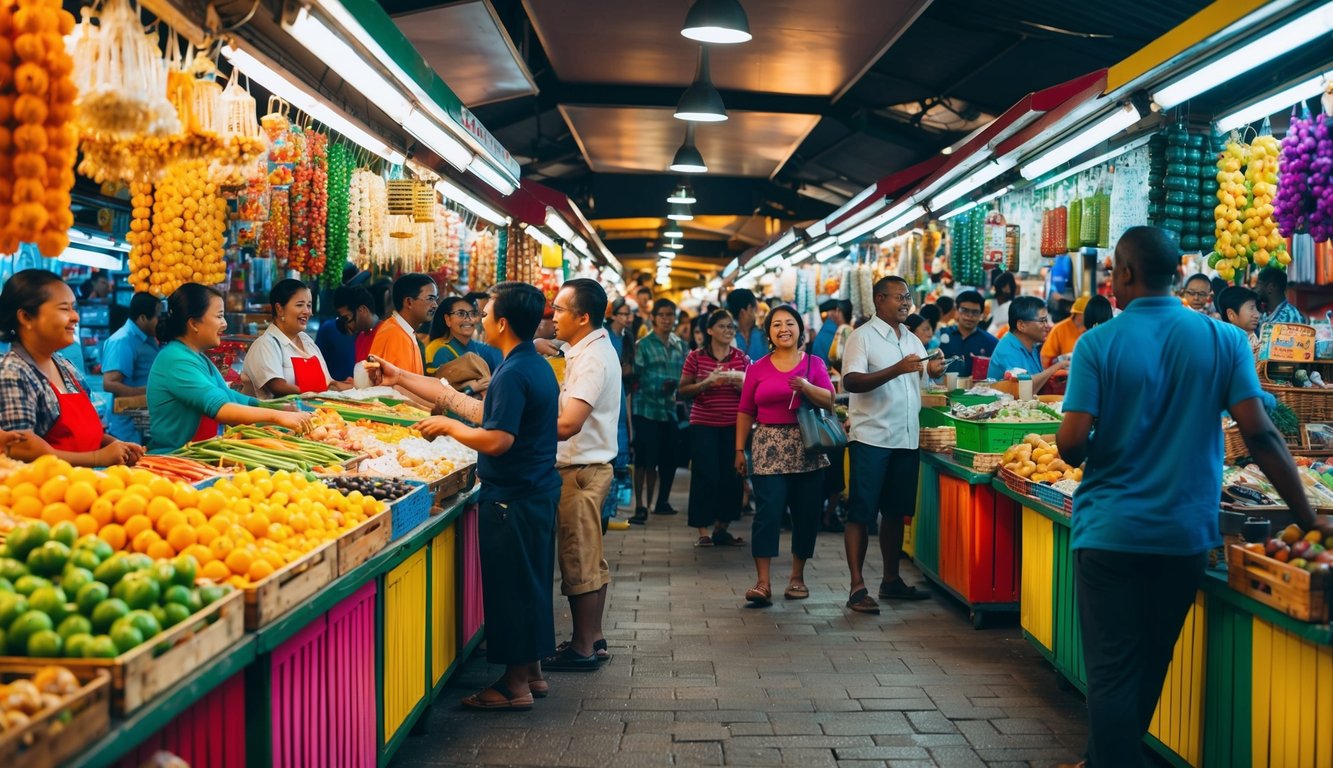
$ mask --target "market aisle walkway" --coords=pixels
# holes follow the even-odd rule
[[[823,533],[806,575],[812,598],[797,603],[780,599],[790,558],[785,555],[774,563],[776,604],[764,610],[743,608],[743,593],[754,581],[748,547],[698,549],[682,515],[652,518],[648,527],[608,533],[606,543],[613,574],[606,628],[613,659],[596,673],[551,673],[552,694],[528,713],[471,713],[458,708],[458,699],[498,677],[480,655],[465,667],[426,718],[427,733],[407,739],[393,766],[609,766],[734,765],[757,766],[1048,766],[1081,753],[1086,725],[1081,698],[1057,687],[1056,676],[1014,627],[974,631],[963,609],[937,592],[931,601],[888,605],[878,617],[847,612],[842,536]],[[557,631],[568,635],[568,611],[556,588]],[[674,506],[684,511],[688,480],[682,471]],[[748,539],[749,517],[737,529]],[[920,580],[909,566],[909,580]]]

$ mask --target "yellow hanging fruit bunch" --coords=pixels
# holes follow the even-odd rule
[[[149,231],[151,252],[131,254],[131,278],[136,290],[167,296],[186,282],[216,284],[225,281],[223,246],[227,213],[226,201],[217,194],[217,187],[208,177],[208,161],[196,159],[174,163],[167,168],[151,199],[152,223]],[[145,202],[142,196],[136,195],[135,200]]]
[[[73,168],[78,133],[72,124],[77,90],[72,79],[73,63],[62,38],[74,29],[74,17],[62,9],[59,0],[0,0],[0,252],[13,253],[21,242],[34,242],[44,256],[57,257],[68,245],[67,231],[73,224],[70,195],[74,180]]]
[[[1245,185],[1250,192],[1248,203],[1243,214],[1242,231],[1239,240],[1252,256],[1257,267],[1261,268],[1271,266],[1284,270],[1291,260],[1284,241],[1278,233],[1276,223],[1272,217],[1274,211],[1273,200],[1277,187],[1277,176],[1280,148],[1278,140],[1271,135],[1260,135],[1250,144],[1250,155],[1245,174]]]
[[[1209,266],[1217,270],[1220,277],[1229,282],[1234,280],[1238,270],[1243,274],[1248,264],[1248,236],[1243,246],[1240,239],[1244,229],[1243,209],[1248,205],[1248,194],[1245,183],[1245,174],[1243,170],[1249,162],[1250,149],[1248,145],[1233,138],[1226,145],[1217,162],[1218,205],[1215,209],[1215,250],[1208,260]]]
[[[132,182],[129,186],[132,210],[129,231],[125,237],[132,247],[128,257],[132,283],[138,288],[149,285],[148,276],[151,270],[153,246],[152,219],[153,209],[153,189],[151,184],[146,182]]]

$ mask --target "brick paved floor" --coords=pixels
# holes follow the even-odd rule
[[[841,535],[822,534],[806,575],[812,596],[806,601],[782,601],[790,560],[784,533],[783,556],[774,562],[775,605],[764,610],[744,607],[743,595],[755,578],[748,547],[695,549],[683,515],[689,475],[682,471],[673,502],[682,515],[652,518],[648,527],[606,534],[607,554],[613,573],[605,626],[613,659],[596,673],[550,673],[551,695],[526,713],[476,713],[460,710],[457,700],[498,677],[480,653],[458,674],[425,719],[424,734],[407,739],[393,766],[669,766],[673,765],[802,766],[1046,766],[1080,756],[1087,728],[1081,697],[1057,687],[1056,675],[1014,626],[974,631],[963,608],[936,590],[931,601],[884,605],[881,616],[853,614],[844,608],[847,591]],[[557,632],[568,637],[568,609],[556,588]],[[872,545],[872,567],[866,575],[873,591],[880,568]],[[907,564],[908,582],[920,582],[920,575]],[[748,517],[735,528],[748,539]]]

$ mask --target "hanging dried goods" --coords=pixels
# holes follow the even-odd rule
[[[190,160],[171,164],[164,173],[161,182],[152,193],[152,212],[151,239],[146,250],[142,242],[136,244],[130,260],[131,281],[137,291],[147,291],[160,296],[169,295],[186,282],[216,284],[225,281],[226,269],[223,257],[223,241],[227,223],[227,203],[217,192],[217,185],[208,178],[208,164],[202,160]],[[145,202],[144,187],[135,187],[137,201]]]
[[[348,257],[348,247],[349,189],[351,181],[351,159],[346,145],[340,142],[328,147],[326,195],[327,203],[326,226],[326,262],[322,282],[327,287],[341,286],[343,273]]]

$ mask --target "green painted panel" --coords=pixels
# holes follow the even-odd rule
[[[1054,599],[1053,616],[1053,640],[1056,666],[1079,690],[1086,690],[1086,674],[1077,609],[1074,554],[1070,547],[1070,530],[1062,526],[1054,526],[1054,552],[1055,566],[1053,578]]]
[[[1244,768],[1251,764],[1252,665],[1253,616],[1231,602],[1208,595],[1207,600],[1208,628],[1206,673],[1204,695],[1203,764],[1212,768]]]
[[[915,540],[915,558],[919,565],[933,573],[939,573],[939,523],[940,515],[939,472],[933,464],[923,461],[920,470],[917,513],[913,521]]]

